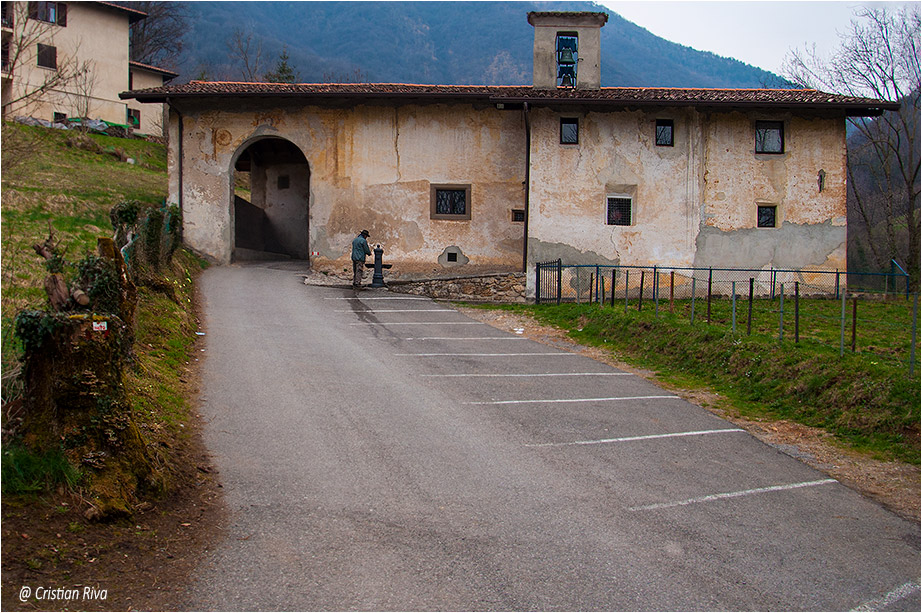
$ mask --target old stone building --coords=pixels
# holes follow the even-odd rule
[[[845,117],[875,115],[895,105],[809,90],[745,90],[600,87],[599,30],[608,18],[604,13],[529,13],[528,19],[535,29],[533,87],[381,84],[291,84],[200,82],[126,92],[122,97],[170,106],[170,199],[183,207],[185,242],[224,264],[268,252],[308,260],[314,270],[340,270],[348,264],[350,240],[365,227],[401,275],[514,271],[559,257],[570,263],[692,266],[845,268],[846,218]]]

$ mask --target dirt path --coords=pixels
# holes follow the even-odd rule
[[[710,391],[679,388],[657,378],[654,372],[636,368],[615,358],[612,354],[601,349],[581,345],[570,339],[564,330],[542,325],[529,316],[509,313],[504,311],[458,307],[465,315],[503,330],[521,334],[527,338],[578,353],[643,377],[671,391],[746,430],[767,444],[821,471],[882,504],[905,519],[920,522],[920,467],[898,462],[884,462],[845,448],[836,442],[833,436],[821,429],[806,426],[785,420],[754,420],[743,417],[725,408],[729,404],[721,396]]]

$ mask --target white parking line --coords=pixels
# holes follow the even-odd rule
[[[555,377],[578,376],[629,376],[633,373],[615,372],[605,372],[601,373],[595,372],[584,372],[580,373],[478,373],[428,374],[418,375],[421,377],[519,377]]]
[[[524,447],[556,447],[580,445],[592,445],[610,443],[628,442],[646,440],[670,438],[704,435],[733,432],[745,432],[745,430],[734,428],[674,433],[625,437],[594,440],[557,443],[525,444]]]
[[[556,352],[550,352],[546,353],[538,352],[527,352],[523,353],[402,353],[394,354],[395,356],[434,357],[450,357],[467,356],[490,357],[521,356],[577,356],[580,354],[575,354]]]
[[[790,490],[829,484],[838,483],[836,479],[824,479],[820,480],[784,485],[773,486],[733,492],[714,494],[680,501],[630,507],[628,511],[644,511],[670,508],[704,502],[709,502],[718,500],[772,492]]]
[[[679,399],[679,396],[669,395],[667,396],[653,395],[651,396],[619,397],[585,398],[565,399],[543,399],[521,400],[487,401],[469,402],[463,403],[469,405],[495,405],[518,404],[555,403],[603,402],[608,401],[642,400],[663,399]]]
[[[470,321],[457,321],[453,322],[364,322],[350,323],[351,326],[370,325],[388,326],[407,325],[487,325],[480,322]]]
[[[492,337],[408,337],[399,340],[414,341],[447,341],[490,340],[515,341],[523,341],[527,339],[516,337]]]
[[[363,313],[377,314],[378,313],[395,313],[418,312],[457,312],[452,309],[384,309],[380,310],[374,310],[360,311]],[[345,310],[336,310],[333,312],[342,313],[352,313],[357,311],[351,309]]]
[[[920,585],[915,582],[908,582],[901,586],[881,597],[864,603],[850,611],[881,611],[890,610],[890,606],[896,602],[915,593],[920,590]]]

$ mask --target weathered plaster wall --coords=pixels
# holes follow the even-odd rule
[[[236,157],[261,136],[283,137],[302,150],[309,164],[309,251],[321,253],[311,259],[315,270],[348,267],[350,241],[362,228],[370,230],[370,244],[383,244],[386,260],[405,271],[441,269],[439,258],[448,246],[458,246],[469,260],[464,270],[514,270],[521,267],[524,225],[511,221],[511,208],[524,208],[524,124],[521,113],[459,105],[418,106],[361,106],[346,108],[307,106],[262,109],[183,110],[184,133],[183,198],[185,239],[194,248],[222,262],[231,261],[231,169]],[[471,220],[430,220],[430,188],[434,184],[469,184],[471,188]],[[178,200],[178,182],[171,180],[171,199]],[[178,142],[171,139],[171,148],[178,148]],[[173,165],[177,154],[173,151],[170,160]],[[171,169],[171,179],[179,175]]]
[[[800,117],[784,114],[768,116],[738,113],[703,114],[691,109],[674,109],[654,112],[630,111],[615,113],[558,113],[542,109],[532,112],[532,158],[529,230],[529,270],[536,263],[560,258],[569,263],[752,268],[810,268],[845,269],[845,121],[841,118]],[[755,154],[754,133],[756,119],[783,120],[785,127],[785,153],[778,155]],[[633,197],[633,221],[631,226],[606,225],[606,196]],[[579,145],[559,144],[559,117],[580,117]],[[655,119],[674,120],[674,147],[655,146]],[[757,228],[757,208],[761,203],[777,206],[778,228]],[[825,185],[821,193],[817,182],[819,170],[825,171]],[[533,280],[529,274],[529,295],[533,295]]]

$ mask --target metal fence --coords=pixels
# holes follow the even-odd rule
[[[772,334],[798,343],[802,339],[834,347],[841,355],[846,351],[866,353],[908,364],[915,370],[917,354],[919,295],[910,292],[909,276],[904,272],[872,273],[817,270],[749,269],[580,265],[566,265],[559,260],[536,264],[536,304],[592,303],[621,308],[626,312],[649,310],[658,316],[665,311],[688,319],[691,323],[702,322],[725,326],[741,334]]]

